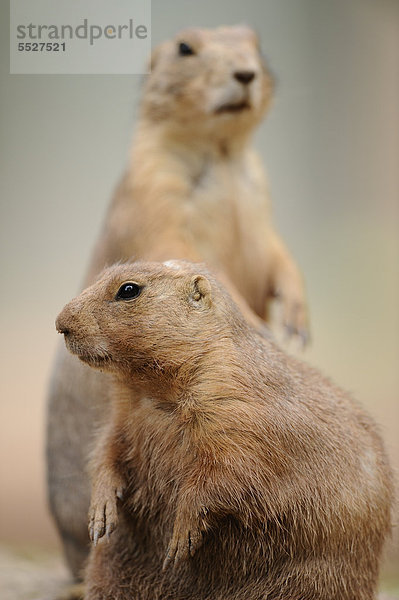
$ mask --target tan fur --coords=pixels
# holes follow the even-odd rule
[[[104,272],[99,281],[66,306],[57,319],[57,329],[64,334],[67,347],[89,365],[113,373],[112,414],[98,440],[92,466],[93,483],[90,516],[91,537],[98,543],[93,549],[88,566],[86,600],[261,600],[370,600],[374,598],[383,541],[389,532],[392,495],[391,476],[383,446],[374,423],[356,402],[314,370],[285,354],[249,326],[223,287],[201,266],[176,261],[116,266]],[[142,291],[135,299],[118,299],[118,289],[127,282],[136,282]]]
[[[204,261],[222,277],[233,293],[237,291],[258,316],[266,318],[269,298],[279,294],[284,307],[284,324],[296,333],[306,335],[306,310],[302,281],[296,266],[271,223],[267,184],[260,160],[250,145],[250,136],[264,115],[272,95],[272,82],[258,49],[256,36],[250,29],[237,27],[212,30],[191,29],[180,33],[175,40],[164,43],[154,52],[153,69],[144,89],[138,126],[127,172],[114,199],[87,278],[89,284],[106,264],[135,257],[144,257],[149,260],[180,258]],[[234,72],[251,71],[256,76],[247,86],[235,80]],[[188,42],[196,54],[184,57],[177,55],[178,40]],[[246,100],[250,105],[238,112],[223,112],[222,107]]]
[[[263,117],[271,99],[272,82],[259,51],[255,34],[246,27],[226,27],[213,30],[193,29],[185,31],[156,49],[152,57],[153,69],[145,84],[136,134],[128,167],[112,202],[87,275],[86,285],[94,280],[103,267],[117,261],[144,258],[150,260],[182,258],[206,262],[231,293],[248,320],[261,329],[272,297],[278,296],[283,304],[283,322],[288,331],[305,339],[307,335],[307,317],[302,280],[297,268],[271,222],[266,178],[259,158],[250,146],[250,136]],[[106,415],[108,390],[106,377],[91,371],[60,349],[52,377],[49,406],[47,451],[50,505],[63,539],[68,561],[77,579],[87,550],[87,537],[85,525],[89,494],[85,469],[88,451],[95,428]],[[190,45],[196,54],[189,56],[179,56],[177,47],[182,40]],[[241,83],[233,76],[237,72],[253,72],[255,78],[248,84]]]

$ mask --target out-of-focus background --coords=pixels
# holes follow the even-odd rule
[[[399,238],[398,233],[399,159],[399,1],[393,0],[201,0],[152,0],[152,39],[154,45],[186,26],[248,23],[259,31],[264,52],[278,80],[275,103],[254,139],[269,172],[275,222],[305,275],[310,304],[312,343],[302,356],[355,395],[378,420],[395,469],[399,468],[399,317]],[[8,7],[1,3],[0,67],[1,128],[0,199],[1,294],[0,505],[0,543],[26,559],[40,551],[48,558],[60,551],[56,533],[46,508],[44,450],[46,388],[57,339],[53,321],[61,308],[78,290],[108,202],[125,165],[136,117],[142,77],[138,76],[40,76],[9,75]],[[384,585],[392,588],[398,568],[398,550],[392,542],[385,564]],[[6,574],[8,562],[0,557],[0,573]]]

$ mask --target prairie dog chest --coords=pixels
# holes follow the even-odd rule
[[[241,246],[249,241],[256,247],[256,240],[268,222],[268,212],[265,176],[255,157],[249,153],[236,159],[222,158],[204,158],[191,177],[191,193],[186,202],[185,209],[187,230],[191,232],[196,245],[204,258],[211,258],[213,263],[217,257],[221,264],[230,263],[233,254],[243,255]]]
[[[165,410],[150,398],[143,396],[137,403],[134,410],[124,421],[124,439],[128,441],[122,453],[127,464],[131,464],[134,470],[134,477],[133,488],[137,485],[140,489],[141,500],[147,502],[151,497],[153,502],[155,496],[164,497],[169,501],[176,491],[179,481],[179,469],[187,458],[187,453],[182,453],[182,436],[177,419],[172,410]]]

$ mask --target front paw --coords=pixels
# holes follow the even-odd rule
[[[118,521],[117,502],[117,498],[122,498],[122,490],[113,488],[107,492],[101,489],[93,494],[89,511],[89,524],[88,526],[90,539],[96,546],[99,539],[105,536],[108,538],[115,529]]]
[[[175,520],[172,536],[163,565],[163,571],[169,566],[175,566],[179,563],[188,559],[193,556],[197,550],[202,544],[204,527],[201,527],[199,518],[193,518],[189,516],[185,518],[180,515]]]
[[[309,340],[309,329],[306,306],[303,300],[295,296],[285,295],[281,295],[282,309],[282,319],[285,332],[287,337],[298,336],[305,347]]]
[[[281,278],[272,289],[272,295],[279,303],[281,307],[281,321],[287,338],[294,336],[298,336],[304,347],[309,339],[309,328],[307,310],[307,306],[302,283],[293,276],[289,279],[285,278]]]

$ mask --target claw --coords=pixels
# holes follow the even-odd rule
[[[109,540],[111,534],[114,530],[115,529],[115,525],[112,521],[109,525],[108,523],[106,529],[105,534],[108,540]]]
[[[162,568],[162,571],[165,571],[169,566],[172,562],[172,558],[170,554],[168,552],[164,560]],[[173,561],[174,563],[174,559],[173,557]]]
[[[97,529],[94,534],[94,537],[93,542],[94,546],[97,546],[98,540],[100,536],[99,537],[99,533]]]
[[[189,533],[188,547],[189,555],[189,556],[193,557],[195,553],[195,546],[191,538],[191,534]]]
[[[292,324],[287,323],[285,324],[284,325],[284,341],[287,342],[296,332],[296,330]]]
[[[301,343],[302,349],[306,347],[308,345],[310,338],[309,332],[303,329],[298,332],[298,333]]]

